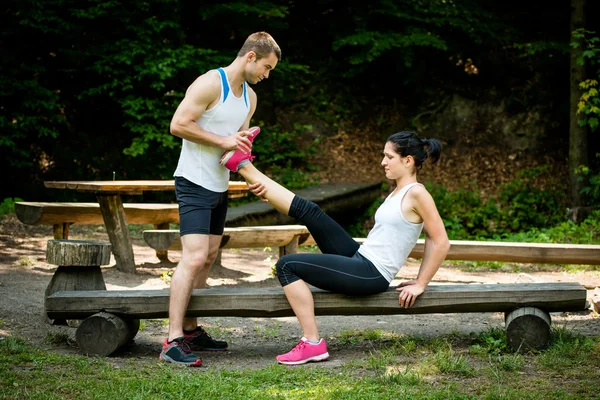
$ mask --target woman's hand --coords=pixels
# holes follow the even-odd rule
[[[397,292],[399,292],[399,303],[401,307],[408,308],[412,306],[415,302],[417,297],[424,292],[425,286],[419,283],[415,279],[410,281],[402,282],[396,289]]]

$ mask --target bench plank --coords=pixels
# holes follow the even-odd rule
[[[103,217],[98,203],[58,202],[15,202],[15,212],[19,220],[25,224],[34,225],[47,224],[52,225],[66,223],[91,224],[104,224]],[[123,203],[127,224],[153,224],[170,223],[179,224],[178,204],[150,203]]]
[[[79,224],[89,224],[100,225],[104,224],[100,207],[98,203],[25,202],[17,202],[15,205],[15,212],[19,221],[29,225],[50,225],[66,223]],[[179,213],[177,204],[148,203],[124,203],[125,215],[128,224],[159,224],[164,223],[179,224]]]
[[[304,238],[309,237],[309,231],[305,226],[299,225],[279,225],[275,226],[268,226],[225,228],[221,244],[221,248],[245,248],[268,247],[283,247],[291,243],[296,236],[300,236]],[[179,230],[144,230],[143,237],[146,243],[152,248],[156,250],[182,250]]]
[[[398,303],[398,295],[392,286],[387,292],[369,296],[349,296],[328,292],[313,288],[316,315],[371,315],[481,312],[507,312],[523,306],[537,307],[548,312],[561,311],[578,311],[586,309],[586,290],[580,283],[535,283],[531,284],[488,284],[430,285],[410,309],[401,308]],[[67,291],[53,293],[46,299],[46,311],[49,318],[82,319],[102,311],[134,318],[168,318],[169,290]],[[187,313],[188,317],[209,316],[271,317],[294,316],[293,312],[281,288],[210,288],[206,289],[194,289]]]
[[[482,261],[571,264],[600,265],[600,245],[540,243],[469,241],[450,240],[451,246],[445,260]],[[281,226],[248,227],[242,228],[226,228],[224,234],[227,238],[226,244],[220,247],[227,248],[248,248],[280,246],[287,245],[296,234],[299,238],[299,245],[316,245],[314,239],[309,233],[306,227],[299,225],[285,225]],[[179,230],[148,230],[143,233],[144,239],[149,246],[157,250],[181,250]],[[420,238],[408,257],[419,259],[423,257],[424,249],[424,240]],[[364,242],[365,238],[354,238],[359,243]]]

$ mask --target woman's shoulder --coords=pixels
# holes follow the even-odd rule
[[[433,198],[427,189],[423,184],[417,182],[410,188],[409,189],[407,195],[408,196],[418,201],[423,200],[428,200]]]

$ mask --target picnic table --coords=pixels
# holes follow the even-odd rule
[[[94,193],[98,201],[118,269],[127,272],[135,272],[135,263],[131,239],[129,235],[128,227],[121,195],[139,195],[147,191],[175,191],[174,180],[116,180],[114,181],[48,181],[44,182],[45,187],[55,189],[63,189]],[[248,188],[246,182],[238,181],[230,181],[228,192],[230,198],[240,197],[246,195]]]

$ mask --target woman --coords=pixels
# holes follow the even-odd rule
[[[395,181],[396,187],[375,213],[375,224],[364,243],[360,245],[314,203],[301,198],[264,175],[249,162],[250,154],[240,157],[241,163],[229,169],[241,174],[253,192],[267,201],[279,211],[297,219],[309,229],[322,254],[292,254],[284,256],[276,262],[277,274],[286,296],[302,328],[303,336],[298,344],[289,352],[276,357],[281,364],[301,364],[311,361],[322,361],[329,357],[325,341],[319,335],[314,310],[314,302],[308,284],[329,291],[350,295],[368,295],[386,291],[390,283],[403,265],[421,233],[425,228],[425,242],[424,253],[417,279],[401,283],[398,287],[400,306],[407,308],[412,306],[434,276],[445,257],[450,246],[445,229],[432,197],[425,187],[417,182],[417,173],[427,158],[434,164],[439,158],[442,147],[439,141],[432,139],[420,139],[415,133],[406,131],[392,134],[386,142],[381,163],[387,178]]]

